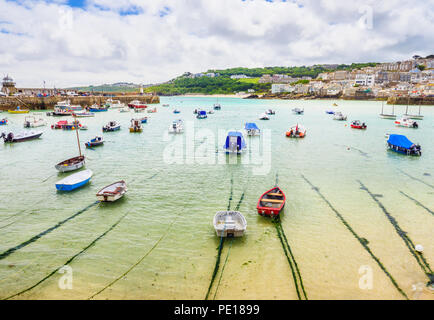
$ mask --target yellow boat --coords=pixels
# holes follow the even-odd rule
[[[8,113],[16,114],[20,114],[29,113],[29,109],[22,109],[19,107],[16,108],[18,109],[12,110],[11,111],[9,108]]]

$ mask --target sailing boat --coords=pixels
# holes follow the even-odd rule
[[[85,156],[81,154],[81,150],[80,145],[78,131],[80,130],[75,130],[76,132],[78,146],[79,152],[79,156],[68,159],[61,162],[56,165],[55,166],[56,169],[61,172],[67,172],[76,170],[84,166],[85,162]],[[78,120],[76,118],[74,115],[74,122]]]
[[[417,115],[415,114],[410,114],[408,113],[409,103],[409,98],[408,98],[406,110],[405,114],[403,116],[406,118],[418,120],[423,120],[424,116],[420,114],[421,108],[421,100],[419,103],[419,111]]]
[[[384,106],[384,101],[382,101],[382,110],[380,116],[381,118],[386,119],[396,119],[396,115],[394,113],[394,104],[392,107],[392,114],[386,114],[383,112]]]

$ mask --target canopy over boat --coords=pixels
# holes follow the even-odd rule
[[[397,134],[390,134],[387,142],[395,146],[401,147],[407,149],[411,148],[414,143],[409,140],[406,136]]]
[[[227,151],[236,152],[241,152],[246,146],[246,145],[243,134],[240,132],[234,131],[232,131],[228,133],[224,147]]]
[[[245,130],[259,130],[259,129],[255,123],[246,123],[245,126]]]
[[[206,111],[202,110],[200,110],[198,114],[201,115],[206,115]]]

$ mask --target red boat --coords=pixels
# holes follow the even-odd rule
[[[360,129],[366,129],[367,127],[368,126],[364,123],[362,123],[358,120],[354,120],[356,121],[352,121],[351,126],[351,128]]]
[[[257,205],[258,214],[264,216],[278,216],[281,211],[285,205],[286,197],[282,190],[277,186],[265,192],[260,198]]]
[[[146,109],[148,106],[146,104],[139,102],[141,101],[135,100],[128,103],[128,107],[134,109]]]
[[[68,125],[68,121],[64,120],[63,121],[59,121],[50,127],[53,129],[63,129],[64,127],[64,126]]]

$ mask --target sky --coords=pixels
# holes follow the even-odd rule
[[[46,87],[63,87],[120,82],[133,82],[139,84],[161,83],[187,72],[197,73],[209,70],[237,67],[296,66],[330,63],[374,62],[388,62],[409,59],[416,54],[423,56],[434,54],[434,0],[361,0],[357,1],[339,0],[108,0],[0,0],[0,76],[8,74],[16,81],[18,87],[42,87],[45,80]]]

